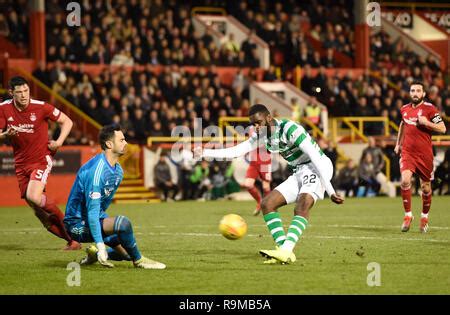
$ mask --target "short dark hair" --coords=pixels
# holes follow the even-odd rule
[[[270,113],[270,112],[265,105],[261,104],[256,104],[252,106],[251,106],[249,110],[249,116],[251,116],[257,113],[271,114]]]
[[[107,149],[106,142],[111,140],[114,138],[115,132],[116,131],[122,131],[121,126],[118,124],[112,124],[104,126],[100,131],[99,134],[99,142],[102,149],[102,150],[106,150]]]
[[[27,80],[24,78],[20,76],[15,76],[11,78],[8,83],[8,88],[12,90],[14,90],[16,86],[27,85],[29,85]]]
[[[421,85],[423,90],[424,91],[425,91],[425,87],[424,83],[418,80],[416,80],[412,82],[410,86],[411,87],[413,85]]]

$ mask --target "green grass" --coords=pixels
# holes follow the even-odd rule
[[[122,214],[128,216],[133,223],[139,247],[144,255],[163,262],[168,266],[166,270],[137,270],[128,262],[116,262],[115,269],[106,269],[97,264],[81,269],[81,287],[70,287],[65,283],[70,271],[65,269],[69,262],[78,260],[84,256],[84,251],[66,252],[59,250],[65,244],[43,229],[29,208],[21,207],[0,209],[0,294],[450,294],[450,197],[433,197],[429,233],[421,234],[418,230],[418,209],[421,204],[420,198],[413,198],[416,219],[410,232],[401,234],[402,209],[401,200],[384,198],[348,199],[344,206],[337,206],[326,200],[318,203],[313,210],[309,226],[295,250],[298,261],[291,265],[264,265],[258,249],[270,249],[274,245],[261,216],[255,218],[251,214],[255,203],[222,201],[212,202],[187,202],[141,205],[114,205],[107,211],[111,216]],[[226,213],[241,214],[249,224],[248,234],[242,240],[230,241],[219,235],[217,226],[220,219]],[[381,287],[368,287],[366,280],[369,273],[366,266],[371,262],[378,262],[381,268]],[[280,209],[286,227],[292,216],[292,205]]]

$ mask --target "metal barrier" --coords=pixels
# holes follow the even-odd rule
[[[339,133],[338,127],[339,123],[342,123],[349,127],[351,132],[350,134],[351,142],[355,142],[357,136],[361,138],[365,142],[367,142],[367,138],[364,134],[364,123],[369,122],[380,122],[384,124],[384,136],[389,136],[389,129],[390,123],[388,117],[358,117],[348,116],[346,117],[336,117],[331,119],[331,126],[332,124],[331,130],[332,138],[335,142],[338,138],[338,131]],[[353,123],[356,122],[357,126]]]
[[[227,15],[227,13],[225,9],[223,8],[214,7],[210,7],[198,6],[200,7],[195,7],[191,9],[191,15],[194,15],[200,13],[210,13],[208,14],[214,13],[218,13],[222,15]]]

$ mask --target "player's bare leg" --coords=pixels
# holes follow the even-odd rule
[[[263,215],[265,215],[273,212],[277,212],[277,209],[282,206],[286,205],[286,201],[284,197],[279,191],[275,190],[273,190],[266,196],[262,199],[261,208]]]
[[[428,215],[431,205],[432,196],[431,183],[430,181],[424,181],[420,179],[421,184],[422,196],[422,205],[423,205],[420,222],[420,231],[425,234],[428,230],[428,221],[429,223]]]
[[[138,268],[149,269],[164,269],[167,267],[162,263],[158,262],[145,257],[141,255],[137,247],[132,228],[131,223],[126,216],[118,216],[116,217],[105,218],[103,221],[103,230],[106,235],[117,235],[121,245],[114,246],[114,251],[118,254],[128,255],[133,262],[134,266]]]
[[[261,204],[262,198],[260,193],[255,185],[255,180],[256,179],[247,177],[244,182],[244,186],[247,190],[250,193],[257,203],[256,207],[253,213],[254,215],[258,215],[260,213],[261,209]]]
[[[310,210],[313,206],[315,202],[313,197],[309,194],[303,193],[300,196],[298,201],[294,210],[294,214],[298,216],[301,216],[309,220],[310,212]]]
[[[44,193],[45,183],[37,180],[30,180],[26,193],[26,201],[35,212],[35,214],[43,224],[49,232],[61,238],[65,239],[68,243],[64,250],[76,250],[81,249],[81,244],[73,240],[72,239],[66,230],[63,221],[64,215],[61,211]],[[47,216],[47,219],[45,219],[44,211]]]
[[[414,218],[412,214],[411,207],[411,181],[413,173],[409,170],[406,170],[401,173],[401,194],[403,202],[403,205],[405,213],[401,230],[402,232],[406,232],[409,231],[411,223],[412,222]]]

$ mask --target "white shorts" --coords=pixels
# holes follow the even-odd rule
[[[278,191],[282,194],[288,205],[297,201],[300,194],[305,193],[311,195],[316,203],[318,199],[322,200],[324,197],[325,189],[318,171],[312,163],[300,165],[297,171],[286,180],[275,188]],[[323,158],[321,162],[327,174],[326,175],[325,181],[330,181],[333,173],[333,168],[331,160],[328,158]]]

